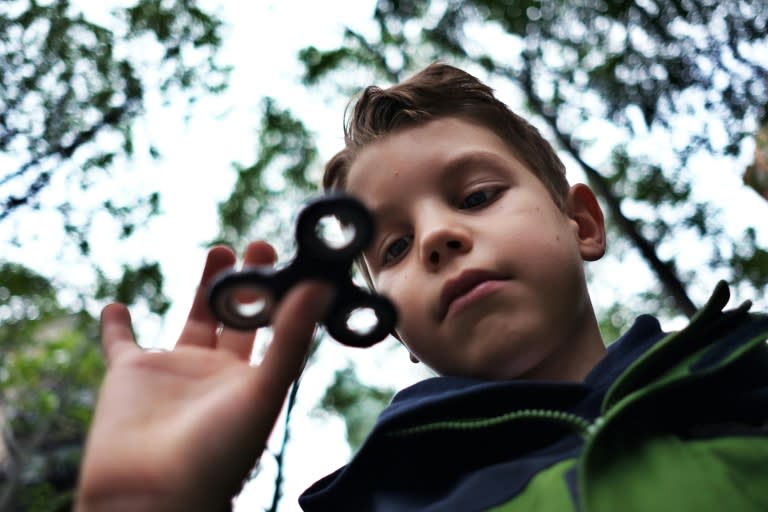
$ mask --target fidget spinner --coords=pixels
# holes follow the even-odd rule
[[[382,340],[395,329],[397,315],[394,306],[387,298],[359,287],[353,283],[351,274],[353,261],[372,241],[375,228],[373,218],[361,202],[349,196],[341,194],[329,194],[309,202],[299,214],[296,226],[297,251],[295,257],[283,267],[253,266],[222,271],[214,277],[208,288],[208,302],[214,316],[226,326],[240,330],[250,330],[269,325],[276,307],[288,291],[303,280],[314,279],[330,282],[336,289],[335,297],[322,323],[330,336],[346,345],[356,347],[369,347]]]

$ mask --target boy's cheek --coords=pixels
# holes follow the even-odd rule
[[[370,274],[372,283],[376,292],[389,298],[395,305],[398,309],[398,314],[402,316],[403,312],[399,310],[402,308],[401,302],[402,304],[403,293],[401,288],[398,284],[398,278],[393,279],[390,275],[390,272],[378,273],[373,272]]]

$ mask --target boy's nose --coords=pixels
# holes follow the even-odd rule
[[[433,230],[424,236],[421,249],[421,258],[424,265],[431,270],[436,270],[444,265],[454,257],[468,252],[471,248],[471,239],[465,231],[460,228],[455,227],[451,228],[442,228]]]

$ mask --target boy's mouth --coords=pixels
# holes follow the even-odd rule
[[[443,287],[440,297],[438,315],[440,320],[444,319],[450,311],[460,308],[464,302],[468,302],[475,298],[473,295],[484,295],[484,292],[491,292],[496,288],[487,286],[481,290],[480,285],[489,281],[498,281],[507,280],[507,277],[495,272],[477,269],[470,269],[462,272],[455,278],[447,281]],[[478,293],[471,293],[476,289]]]

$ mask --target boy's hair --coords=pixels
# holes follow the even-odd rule
[[[455,67],[441,63],[433,63],[407,80],[386,89],[370,86],[363,91],[344,124],[345,146],[326,165],[322,183],[325,190],[344,190],[349,170],[357,155],[365,146],[393,132],[443,117],[459,117],[475,122],[490,129],[505,141],[514,154],[526,164],[544,184],[560,209],[564,209],[569,186],[565,176],[565,167],[551,146],[532,125],[512,111],[495,97],[492,89],[473,76]]]

